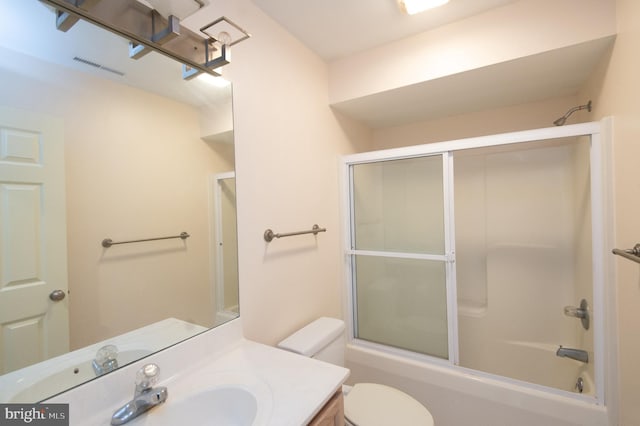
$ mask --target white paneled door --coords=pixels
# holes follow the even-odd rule
[[[11,108],[0,107],[0,373],[6,373],[66,352],[69,348],[68,304],[65,191],[63,128],[61,120]]]

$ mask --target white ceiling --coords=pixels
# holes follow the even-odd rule
[[[395,0],[251,0],[255,4],[298,39],[324,59],[329,61],[416,34],[484,12],[518,0],[452,0],[446,5],[411,16],[401,12]]]
[[[575,94],[612,43],[613,39],[605,39],[505,63],[336,104],[332,106],[374,128],[398,125],[445,116],[532,102],[558,96]],[[0,26],[0,44],[46,60],[92,73],[197,105],[212,103],[211,94],[216,92],[197,79],[187,82],[182,81],[180,65],[159,54],[150,54],[135,62],[128,58],[127,41],[81,21],[69,32],[63,33],[55,29],[53,12],[38,1],[3,1],[2,12],[8,25]],[[443,7],[410,17],[399,11],[395,0],[251,0],[304,43],[328,61],[474,15],[519,0],[452,0]],[[125,72],[123,77],[73,61],[75,55]]]

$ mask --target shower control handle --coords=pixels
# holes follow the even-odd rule
[[[581,319],[586,317],[588,314],[586,310],[572,306],[565,306],[564,309],[564,314],[567,316],[579,318]]]
[[[585,330],[589,330],[589,317],[588,304],[586,300],[582,299],[579,307],[569,306],[564,306],[564,313],[566,316],[573,317],[581,319],[582,325]]]

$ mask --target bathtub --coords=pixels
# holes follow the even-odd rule
[[[556,353],[558,345],[547,343],[520,341],[506,341],[501,346],[504,350],[505,356],[519,360],[518,365],[536,365],[536,369],[521,369],[514,363],[506,363],[494,373],[531,383],[535,383],[553,388],[595,397],[595,388],[593,380],[593,354],[589,353],[591,363],[587,364],[572,359],[558,357]],[[582,381],[582,393],[578,390],[576,385],[580,377]],[[484,368],[483,371],[495,372]]]
[[[346,366],[352,371],[347,384],[362,382],[376,382],[396,387],[405,391],[424,404],[433,415],[437,426],[457,426],[462,425],[485,426],[587,426],[609,426],[606,408],[593,397],[502,378],[461,367],[454,367],[445,362],[429,361],[384,351],[365,342],[356,341],[347,345],[346,356]],[[585,386],[593,390],[593,382],[588,374],[584,373]]]
[[[593,353],[589,354],[591,362],[587,364],[571,359],[556,356],[556,352],[559,346],[551,343],[506,340],[486,342],[491,347],[490,356],[476,356],[472,353],[465,358],[461,358],[459,365],[476,370],[569,392],[580,393],[585,396],[596,397],[595,388],[593,380]],[[582,392],[579,391],[577,384],[580,378]],[[572,347],[579,348],[578,344]]]

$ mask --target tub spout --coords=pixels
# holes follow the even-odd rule
[[[570,358],[584,363],[588,363],[588,352],[584,350],[568,348],[564,348],[561,344],[556,353],[557,356]]]

